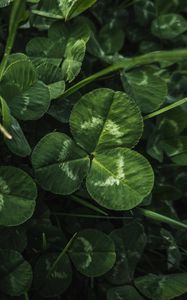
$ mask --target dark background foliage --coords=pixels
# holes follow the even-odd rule
[[[80,299],[94,300],[99,299],[115,300],[120,299],[136,300],[146,299],[161,300],[174,299],[182,300],[187,298],[187,236],[186,229],[143,217],[138,209],[118,212],[101,207],[89,196],[84,180],[79,189],[69,195],[57,195],[43,189],[35,178],[30,153],[41,139],[47,134],[55,131],[64,133],[72,137],[69,122],[70,113],[75,103],[85,94],[97,88],[108,88],[129,93],[137,103],[144,116],[164,106],[169,105],[186,97],[187,89],[186,61],[174,63],[163,59],[162,64],[153,64],[106,75],[59,101],[51,103],[45,114],[35,118],[19,119],[19,123],[30,146],[28,151],[25,143],[21,144],[21,150],[7,143],[1,135],[0,144],[0,166],[13,166],[23,170],[37,182],[38,194],[33,215],[17,226],[4,226],[0,220],[0,300],[17,299],[65,299],[69,300]],[[81,14],[91,33],[89,41],[86,41],[87,50],[80,70],[75,67],[72,80],[65,65],[63,78],[57,76],[61,91],[57,91],[56,99],[63,94],[62,80],[66,82],[66,90],[72,85],[113,64],[126,57],[131,57],[156,51],[186,48],[187,40],[187,2],[182,0],[174,1],[149,0],[131,1],[98,0],[92,7]],[[186,223],[187,217],[186,203],[187,199],[187,138],[187,104],[145,121],[143,136],[134,149],[140,153],[150,162],[155,174],[155,183],[151,194],[146,197],[138,207],[153,211],[177,221]],[[66,57],[59,57],[62,45],[56,45],[50,57],[49,51],[46,58],[43,49],[40,59],[36,59],[36,45],[29,48],[32,39],[39,37],[48,38],[48,28],[57,21],[59,10],[58,1],[41,1],[37,4],[28,3],[26,20],[22,21],[18,30],[12,53],[25,53],[37,68],[38,76],[48,87],[52,82],[47,82],[45,70],[39,69],[42,59],[57,59],[57,65],[61,66]],[[81,271],[81,264],[71,251],[71,245],[54,271],[59,272],[61,277],[50,276],[46,278],[47,269],[46,264],[47,259],[53,263],[75,233],[84,233],[84,230],[91,230],[90,236],[102,245],[95,258],[95,265],[90,276]],[[111,241],[115,244],[117,262],[107,268],[100,277],[94,275],[100,262],[99,255],[105,250],[108,256],[112,250],[112,245],[106,250],[104,246]],[[8,26],[11,4],[0,9],[0,55],[3,56],[8,34]],[[69,29],[68,34],[77,37],[74,31],[75,23],[80,16],[62,22]],[[20,282],[24,282],[21,274],[29,279],[21,294],[15,292]],[[140,90],[137,84],[145,75],[149,83]],[[8,101],[9,97],[0,86],[0,94],[4,95],[13,112],[14,108]],[[29,263],[28,269],[24,266],[22,271],[16,268],[22,263]],[[63,269],[67,272],[69,277],[66,282],[62,277]],[[11,250],[22,256],[12,259]],[[180,278],[166,277],[171,275],[180,274]],[[28,152],[26,155],[19,155],[18,151]],[[104,234],[101,239],[103,244],[99,240],[99,233]],[[47,17],[41,16],[39,12],[45,12]],[[76,248],[76,236],[72,245]],[[12,278],[7,278],[8,274],[14,273]],[[53,18],[49,18],[49,13],[53,13]],[[174,15],[177,18],[172,25]],[[14,215],[14,211],[10,211],[10,215]],[[150,273],[157,277],[152,278]],[[110,263],[113,257],[109,257]]]

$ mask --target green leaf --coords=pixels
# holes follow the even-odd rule
[[[0,8],[2,8],[7,6],[14,0],[1,0],[0,3]]]
[[[186,136],[180,136],[178,137],[174,137],[162,141],[162,147],[163,149],[171,160],[176,164],[180,166],[187,166],[187,140]]]
[[[161,15],[156,19],[152,22],[151,28],[152,34],[161,39],[173,39],[175,38],[187,30],[187,22],[182,15],[172,13],[169,14]]]
[[[47,111],[49,107],[50,101],[50,96],[48,87],[44,83],[37,81],[36,72],[33,65],[29,59],[24,59],[26,60],[21,59],[11,63],[6,70],[3,78],[3,82],[1,88],[1,94],[3,95],[9,106],[12,114],[17,118],[23,120],[33,120],[41,118]]]
[[[65,90],[65,82],[63,81],[57,81],[59,82],[52,83],[48,85],[49,90],[50,94],[50,99],[52,100],[56,99],[62,95]]]
[[[71,282],[72,278],[72,270],[70,262],[68,256],[65,254],[60,260],[53,271],[52,271],[50,275],[48,277],[47,275],[51,267],[58,257],[59,253],[48,253],[50,254],[45,254],[40,257],[37,262],[34,269],[34,288],[39,291],[39,294],[44,297],[55,297],[62,294],[69,286]]]
[[[110,234],[110,238],[111,237],[115,243],[116,249],[116,262],[112,269],[107,273],[106,277],[108,281],[115,285],[122,285],[126,283],[130,283],[133,279],[136,266],[141,257],[143,251],[146,243],[146,236],[144,232],[143,226],[138,223],[134,222],[123,226],[122,228],[113,230]]]
[[[103,26],[99,33],[98,39],[102,49],[104,51],[105,55],[112,55],[118,52],[122,49],[124,42],[125,37],[124,32],[120,27],[114,24],[105,24],[107,25]]]
[[[26,47],[26,51],[27,53],[31,58],[35,65],[39,65],[42,63],[46,63],[46,62],[54,65],[59,66],[62,60],[65,50],[65,43],[66,37],[62,36],[61,39],[54,41],[46,37],[38,37],[31,39],[28,43]]]
[[[74,20],[73,21],[71,26],[64,27],[68,30],[68,35],[68,37],[67,35],[68,41],[67,46],[73,44],[73,40],[75,42],[79,40],[81,40],[87,43],[90,37],[91,32],[90,29],[90,25],[87,19],[88,18],[80,17],[79,17]],[[57,22],[53,24],[49,30],[49,37],[52,39],[57,39],[60,37],[62,29],[62,22]]]
[[[77,18],[71,26],[65,25],[61,22],[57,22],[53,23],[49,29],[48,38],[44,37],[37,37],[29,41],[27,45],[26,50],[28,54],[32,59],[35,65],[39,66],[45,64],[49,64],[59,66],[64,58],[62,65],[62,72],[61,77],[70,82],[79,74],[85,54],[86,48],[86,43],[88,42],[90,35],[90,30],[88,24],[84,18]]]
[[[79,73],[81,69],[82,63],[85,56],[86,49],[86,45],[90,37],[90,29],[88,25],[88,24],[84,18],[78,18],[74,23],[72,27],[69,31],[69,35],[64,56],[65,60],[63,61],[62,68],[62,73],[65,80],[69,82],[73,81],[77,76]],[[51,34],[50,31],[49,34]]]
[[[15,118],[11,116],[9,108],[7,105],[5,100],[0,96],[0,100],[2,108],[2,112],[3,124],[8,131],[11,137],[11,139],[5,139],[5,142],[8,147],[10,150],[11,151],[19,156],[20,156],[24,157],[29,155],[31,151],[30,145],[28,143],[21,129],[19,124]]]
[[[127,94],[120,92],[115,92],[109,89],[97,89],[81,97],[79,102],[75,105],[70,118],[70,124],[72,133],[77,143],[85,149],[90,152],[122,146],[127,147],[134,147],[139,140],[142,134],[143,126],[142,116],[141,115],[137,105],[135,104],[133,100],[129,98]]]
[[[26,90],[27,89],[33,85],[37,80],[36,71],[33,64],[32,63],[29,59],[29,58],[24,55],[22,56],[14,56],[13,60],[11,61],[4,74],[3,79],[5,81],[14,84],[22,91]]]
[[[61,69],[57,66],[48,62],[44,62],[44,63],[39,64],[36,68],[38,79],[43,82],[47,85],[63,80],[63,75],[62,77]]]
[[[11,250],[7,250],[3,249],[4,250],[0,250],[0,290],[7,294],[11,296],[19,296],[27,292],[30,288],[32,281],[32,269],[30,265],[27,261],[25,261],[21,254],[15,251]]]
[[[35,205],[35,200],[37,195],[37,191],[36,186],[31,177],[26,173],[20,169],[14,167],[8,166],[1,166],[0,169],[0,225],[9,226],[13,226],[18,225],[23,223],[31,217],[34,211]]]
[[[16,85],[6,84],[2,85],[2,89],[1,92],[5,98],[10,108],[12,115],[17,118],[21,120],[36,120],[41,118],[48,110],[50,103],[50,95],[48,87],[43,83],[39,81],[32,86],[26,90],[20,90]]]
[[[159,14],[163,14],[171,12],[176,11],[180,4],[181,6],[182,2],[183,1],[174,1],[176,0],[166,1],[158,0],[157,3],[157,7]]]
[[[73,93],[72,95],[63,98],[63,101],[54,101],[51,105],[49,109],[48,114],[60,122],[64,123],[68,123],[69,121],[70,115],[74,105],[81,96],[81,95],[78,91],[77,93]]]
[[[101,205],[109,209],[118,210],[128,210],[133,208],[142,202],[145,197],[150,194],[153,186],[154,178],[153,171],[148,161],[143,156],[136,152],[126,148],[117,148],[115,149],[107,150],[97,153],[92,162],[91,169],[88,175],[86,183],[88,191],[93,198]]]
[[[47,135],[39,141],[34,150],[32,156],[32,163],[35,170],[35,174],[37,179],[39,183],[45,190],[50,191],[56,194],[60,194],[65,195],[70,194],[77,190],[87,173],[89,168],[89,164],[90,164],[88,155],[81,149],[66,135],[62,133],[55,132]]]
[[[168,269],[171,269],[175,267],[178,268],[180,268],[180,264],[181,260],[182,257],[178,246],[173,235],[167,230],[163,228],[162,228],[160,233],[161,233],[162,238],[166,241],[165,242],[167,250],[167,261]]]
[[[104,274],[111,269],[115,262],[116,257],[115,248],[113,241],[107,235],[100,231],[92,229],[86,229],[80,232],[79,232],[77,236],[74,240],[69,250],[69,254],[72,261],[78,271],[82,274],[89,277],[96,277],[100,276]]]
[[[39,3],[39,4],[36,8],[32,9],[32,13],[42,17],[55,19],[60,20],[58,19],[63,19],[63,15],[60,9],[59,8],[57,0],[40,0]]]
[[[7,146],[10,150],[10,151],[19,156],[24,157],[28,156],[31,152],[31,148],[20,126],[16,119],[13,117],[11,117],[11,123],[9,129],[10,135],[11,133],[12,138],[11,140],[7,140],[5,141]]]
[[[144,67],[139,70],[139,69],[128,72],[122,72],[122,82],[124,86],[124,89],[126,89],[137,103],[140,108],[142,112],[147,113],[156,110],[163,104],[165,99],[167,95],[167,85],[165,81],[161,77],[156,74],[156,69],[149,67]]]
[[[97,32],[96,28],[90,19],[89,21],[91,29],[91,36],[88,45],[88,51],[91,55],[95,56],[108,63],[110,63],[115,60],[117,60],[119,55],[118,53],[122,48],[124,44],[125,36],[124,31],[121,24],[114,21],[114,22],[107,23],[107,24],[103,26],[99,32]]]
[[[137,29],[139,24],[141,27],[144,26],[148,25],[151,20],[155,17],[156,12],[156,8],[157,2],[150,0],[145,0],[147,1],[141,0],[139,0],[135,1],[134,9],[135,19],[138,24],[136,27]]]
[[[175,273],[177,274],[163,275],[158,275],[150,274],[145,276],[139,277],[135,279],[135,285],[140,292],[147,297],[153,300],[169,300],[179,296],[182,295],[187,292],[187,273]]]
[[[70,19],[80,14],[84,11],[86,10],[94,4],[97,0],[62,0],[58,0],[59,6],[63,14],[65,19]]]
[[[65,59],[62,65],[62,73],[65,80],[69,82],[73,81],[78,74],[79,74],[85,54],[86,50],[86,43],[82,40],[79,40],[75,41],[77,42],[73,41],[67,45],[67,49],[65,55]]]
[[[124,299],[129,300],[144,300],[144,299],[137,291],[134,287],[130,286],[126,285],[128,286],[115,287],[111,288],[107,291],[107,300],[120,300]]]
[[[62,95],[65,90],[65,83],[63,80],[63,76],[61,70],[61,69],[56,66],[46,62],[41,64],[37,67],[37,71],[39,80],[43,81],[44,83],[48,85],[49,90],[50,94],[50,99],[52,100],[57,98]]]

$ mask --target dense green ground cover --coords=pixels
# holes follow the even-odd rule
[[[187,296],[187,171],[187,47],[187,0],[27,0],[0,0],[0,175],[0,300],[19,299],[56,299],[75,300],[79,299],[98,300],[168,300],[173,299],[184,300]]]

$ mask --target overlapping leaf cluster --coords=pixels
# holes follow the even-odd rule
[[[187,116],[187,109],[185,105],[170,110],[152,120],[152,113],[162,107],[173,104],[186,97],[186,61],[174,56],[178,48],[186,49],[187,15],[187,1],[138,0],[134,1],[56,0],[1,1],[0,3],[0,53],[2,57],[0,68],[0,130],[3,134],[0,143],[0,299],[72,299],[142,300],[149,299],[156,300],[185,299],[187,293],[186,234],[186,216]],[[152,219],[146,220],[143,215]]]

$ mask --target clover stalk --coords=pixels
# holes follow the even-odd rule
[[[65,91],[59,98],[59,100],[63,98],[72,94],[83,87],[96,80],[106,75],[124,70],[126,70],[127,71],[139,66],[155,63],[159,63],[166,62],[173,64],[184,60],[187,60],[187,49],[175,49],[177,50],[163,51],[157,51],[134,57],[130,58],[126,58],[122,59],[118,62],[92,75],[88,77],[77,83]]]
[[[14,0],[12,7],[10,16],[8,32],[8,36],[6,44],[4,53],[0,66],[0,81],[2,78],[7,65],[8,59],[13,47],[17,31],[19,24],[22,20],[23,14],[25,10],[25,0]]]
[[[168,217],[164,215],[157,213],[153,211],[142,208],[136,208],[136,212],[137,211],[143,216],[146,218],[151,219],[155,221],[162,222],[173,226],[182,228],[187,229],[187,224],[181,222],[174,219]]]
[[[183,98],[185,99],[182,99],[164,107],[156,111],[145,116],[144,115],[144,120],[150,119],[166,112],[172,109],[187,103],[187,98]]]

